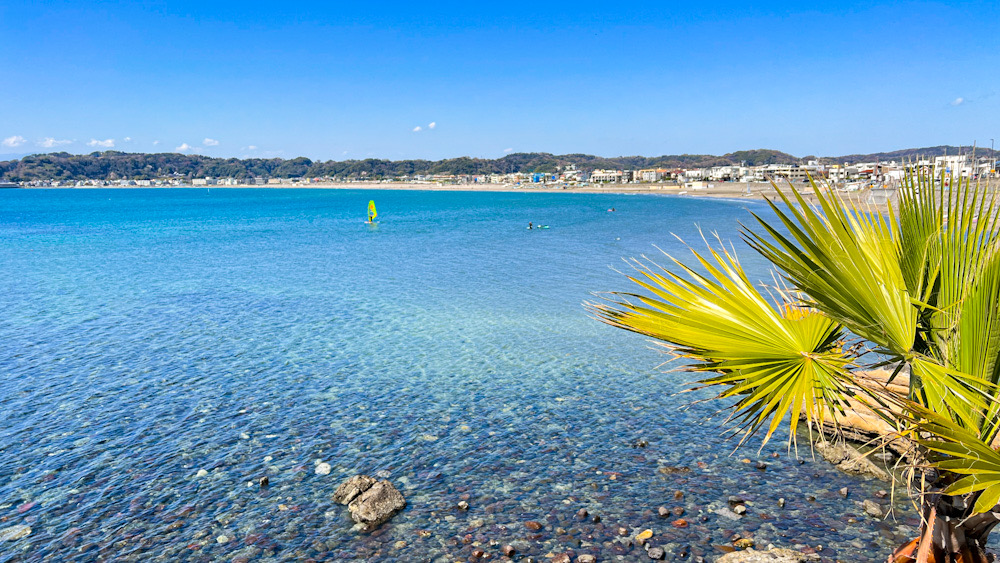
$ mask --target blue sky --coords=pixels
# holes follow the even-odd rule
[[[1000,142],[1000,3],[993,1],[951,2],[715,2],[708,8],[695,3],[565,2],[427,3],[167,2],[7,1],[0,4],[0,155],[55,151],[88,152],[110,148],[132,152],[192,152],[214,156],[307,156],[313,159],[495,157],[511,152],[589,153],[607,156],[726,152],[771,147],[798,155],[834,155],[932,145]]]

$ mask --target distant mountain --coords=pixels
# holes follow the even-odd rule
[[[826,164],[913,159],[918,157],[971,152],[971,147],[939,146],[871,154],[834,157],[797,157],[780,151],[765,149],[738,151],[724,155],[666,155],[655,157],[633,156],[603,157],[583,154],[515,153],[496,159],[461,157],[436,161],[420,160],[393,161],[377,159],[337,161],[316,161],[303,157],[291,159],[259,159],[215,158],[174,153],[145,154],[109,151],[78,155],[63,152],[31,155],[0,162],[0,179],[9,181],[90,180],[135,180],[171,177],[189,180],[200,177],[233,178],[242,179],[261,178],[335,177],[345,179],[373,179],[432,174],[459,175],[500,174],[524,172],[553,173],[570,165],[587,172],[597,169],[694,168],[729,165],[801,164],[814,159]],[[989,156],[989,149],[978,148],[977,155]]]

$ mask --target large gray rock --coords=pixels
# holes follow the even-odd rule
[[[741,551],[737,551],[726,554],[716,560],[719,563],[800,563],[820,558],[814,555],[810,556],[793,550],[781,548],[773,548],[766,551],[757,551],[751,548]]]
[[[351,502],[348,506],[353,520],[362,525],[367,529],[371,529],[387,521],[397,512],[405,507],[406,503],[402,494],[387,480],[381,480],[374,484]]]
[[[888,472],[878,466],[854,448],[843,443],[819,442],[815,446],[816,451],[829,462],[836,465],[838,469],[848,473],[872,477],[888,482],[892,480]]]
[[[338,503],[346,505],[353,501],[358,496],[368,490],[377,482],[375,478],[365,475],[356,475],[349,478],[340,484],[333,496],[333,500]]]

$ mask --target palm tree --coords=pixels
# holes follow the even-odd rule
[[[770,221],[755,214],[756,226],[742,228],[742,238],[777,269],[776,287],[755,286],[742,268],[733,249],[720,244],[695,252],[691,267],[670,256],[671,270],[645,259],[632,261],[637,273],[628,277],[646,291],[608,294],[603,302],[586,304],[600,321],[656,339],[670,352],[687,361],[681,369],[701,374],[698,386],[720,386],[718,397],[731,401],[733,429],[745,439],[762,430],[764,444],[788,419],[789,447],[795,443],[800,419],[811,429],[838,424],[850,410],[864,409],[886,421],[892,439],[905,439],[914,449],[908,470],[893,477],[912,490],[922,516],[920,535],[888,557],[890,562],[980,563],[990,561],[984,548],[989,534],[1000,521],[1000,445],[1000,236],[997,193],[967,180],[936,178],[913,171],[898,189],[898,205],[884,212],[834,194],[828,187],[813,185],[818,203],[809,205],[796,189],[768,202],[776,218]],[[874,385],[864,372],[889,365],[890,381]],[[907,392],[886,384],[908,370]],[[822,432],[808,432],[809,440],[823,440]]]

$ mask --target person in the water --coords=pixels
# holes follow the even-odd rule
[[[534,227],[533,226],[532,222],[529,222],[528,229],[529,230],[530,230]]]

